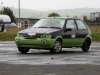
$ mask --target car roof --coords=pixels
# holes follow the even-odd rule
[[[77,18],[65,17],[48,17],[44,19],[79,19],[81,18]]]

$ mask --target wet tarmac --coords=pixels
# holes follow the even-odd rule
[[[18,50],[16,45],[14,41],[0,41],[0,75],[100,75],[100,43],[98,42],[93,42],[90,48],[89,52],[84,52],[79,48],[64,48],[61,53],[57,54],[52,54],[48,51],[50,50],[40,50],[32,49],[26,54],[21,54]]]
[[[20,64],[35,65],[55,65],[70,64],[89,64],[96,65],[100,65],[100,43],[98,42],[93,42],[89,51],[90,52],[84,52],[79,48],[63,48],[61,53],[57,54],[51,54],[49,50],[40,50],[32,49],[26,54],[21,54],[18,50],[16,45],[14,41],[4,41],[6,42],[1,41],[0,44],[0,63],[16,64]]]

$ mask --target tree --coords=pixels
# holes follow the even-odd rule
[[[86,23],[88,20],[86,14],[84,17],[83,15],[83,19]]]
[[[48,14],[48,17],[59,17],[61,16],[57,13],[53,12],[53,13]]]
[[[6,7],[4,7],[0,12],[1,15],[2,13],[9,16],[11,18],[11,22],[16,22],[16,20],[12,10],[10,8]]]

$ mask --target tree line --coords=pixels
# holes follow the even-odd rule
[[[11,22],[12,22],[16,23],[16,19],[14,14],[12,10],[8,7],[4,7],[0,12],[0,14],[4,14],[9,16],[11,18]],[[52,12],[46,16],[51,17],[61,17],[61,15],[60,14],[55,12]],[[86,22],[90,21],[88,20],[86,14],[84,17],[83,15],[83,20]],[[76,16],[72,16],[75,18],[77,18],[77,14]],[[69,15],[66,15],[66,17],[69,17]]]

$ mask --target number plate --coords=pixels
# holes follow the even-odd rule
[[[36,33],[28,33],[28,35],[36,35]]]

